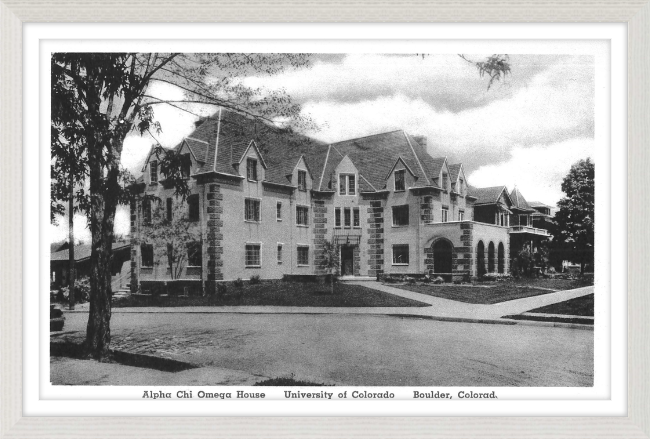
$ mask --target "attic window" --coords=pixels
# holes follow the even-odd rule
[[[302,170],[298,170],[298,189],[301,191],[306,191],[307,189],[307,175],[306,171]]]
[[[256,181],[258,180],[257,171],[257,160],[248,157],[247,162],[247,176],[248,180],[252,181]]]
[[[405,170],[397,170],[399,171],[395,171],[394,177],[395,181],[394,188],[395,191],[404,191],[405,189]]]
[[[153,184],[158,182],[158,162],[155,160],[150,162],[150,182]]]
[[[355,174],[339,174],[339,195],[356,195],[356,178]]]
[[[449,181],[448,174],[444,173],[443,172],[442,181],[442,186],[443,190],[448,191],[449,189]]]
[[[458,193],[462,196],[464,196],[465,191],[464,188],[464,181],[463,179],[459,179],[459,184]]]

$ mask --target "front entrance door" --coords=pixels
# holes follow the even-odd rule
[[[354,274],[353,269],[354,252],[352,246],[347,246],[345,245],[341,247],[341,276],[351,276]]]

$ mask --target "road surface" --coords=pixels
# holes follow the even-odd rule
[[[382,316],[349,315],[225,314],[140,314],[114,313],[112,319],[112,348],[166,357],[202,365],[270,377],[292,377],[319,383],[343,385],[387,386],[593,386],[593,331],[550,327],[449,322]],[[86,313],[66,313],[65,332],[73,331],[71,337],[83,337],[87,320]]]

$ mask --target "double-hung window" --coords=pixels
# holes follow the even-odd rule
[[[422,216],[424,224],[429,224],[433,223],[434,219],[433,208],[433,196],[426,196],[423,198],[422,209]]]
[[[245,221],[254,222],[260,222],[260,200],[256,199],[246,198],[245,201]]]
[[[199,196],[198,194],[194,194],[187,197],[188,207],[188,217],[190,222],[196,222],[200,220]]]
[[[446,223],[444,222],[448,222],[448,209],[447,207],[443,207],[441,211],[441,222]]]
[[[154,262],[153,244],[141,244],[141,266],[149,268],[154,266]]]
[[[154,160],[150,162],[150,182],[153,184],[158,182],[158,161]]]
[[[257,169],[257,160],[251,158],[247,158],[247,179],[251,181],[256,181],[258,180]]]
[[[245,267],[261,267],[261,244],[245,244]]]
[[[409,225],[409,205],[401,205],[399,206],[393,206],[392,208],[393,226],[405,226]]]
[[[297,206],[296,209],[296,224],[299,225],[306,226],[310,223],[308,222],[309,208],[306,206]]]
[[[409,265],[409,244],[398,244],[393,246],[393,262],[392,260],[393,265]]]
[[[282,264],[283,260],[283,245],[282,243],[278,243],[277,246],[277,262],[278,264]]]
[[[187,248],[188,266],[197,267],[202,267],[202,247],[200,242],[192,242],[187,244]]]
[[[399,170],[395,171],[394,176],[394,191],[404,191],[405,189],[405,170],[401,169],[403,170]]]
[[[337,207],[336,209],[335,207],[335,227],[340,228],[341,226],[341,208]]]
[[[306,171],[302,170],[298,170],[298,189],[301,191],[306,191],[307,189],[307,175]]]
[[[353,211],[353,227],[360,227],[360,213],[359,208],[354,208]]]
[[[276,220],[278,221],[282,221],[282,202],[278,201],[276,204]]]
[[[356,178],[355,174],[339,174],[339,195],[356,195]]]
[[[349,208],[344,208],[344,225],[346,228],[350,228],[351,226],[351,209]]]
[[[297,251],[297,264],[300,265],[309,265],[309,247],[305,246],[298,246]]]

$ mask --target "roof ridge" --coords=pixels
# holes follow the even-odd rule
[[[321,174],[321,178],[319,184],[318,190],[320,191],[321,189],[325,171],[329,157],[330,150],[332,146],[331,145],[328,145],[328,149],[326,155],[323,165],[322,173]]]
[[[209,145],[209,142],[202,140],[194,138],[190,136],[187,136],[183,139],[188,139],[199,142],[204,143],[207,145]]]
[[[404,132],[404,130],[402,129],[398,129],[394,130],[385,132],[377,133],[369,135],[353,138],[339,141],[331,144],[333,147],[333,145],[342,143],[351,142],[358,140],[376,136],[393,133],[401,131]]]
[[[340,158],[345,158],[345,155],[342,154],[334,145],[334,144],[329,145],[336,150],[339,154],[342,157]]]

